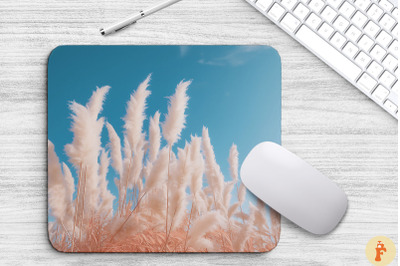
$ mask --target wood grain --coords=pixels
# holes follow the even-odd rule
[[[397,242],[397,169],[397,122],[332,70],[242,0],[189,0],[183,1],[143,21],[116,34],[106,37],[100,36],[98,29],[156,1],[132,0],[109,1],[105,0],[21,0],[17,1],[1,0],[0,5],[0,262],[11,265],[34,264],[44,265],[89,263],[94,265],[134,263],[140,265],[165,264],[180,265],[184,264],[201,265],[215,264],[222,265],[368,265],[363,251],[369,239],[378,235],[385,235]],[[50,52],[57,46],[67,44],[91,44],[102,45],[125,44],[268,44],[277,49],[281,55],[283,76],[282,103],[282,135],[283,145],[300,156],[337,182],[347,193],[349,200],[349,210],[338,228],[326,236],[313,236],[283,218],[281,241],[276,249],[267,254],[65,254],[54,251],[47,239],[47,184],[46,167],[47,59]]]

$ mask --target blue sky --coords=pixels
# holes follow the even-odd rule
[[[60,159],[69,165],[77,183],[76,175],[64,151],[64,145],[72,142],[70,110],[68,108],[68,102],[73,100],[85,106],[95,88],[107,85],[111,86],[101,113],[114,127],[122,140],[123,121],[126,105],[130,95],[147,76],[151,72],[152,78],[149,89],[152,93],[148,99],[147,115],[152,116],[158,109],[161,113],[160,121],[164,120],[168,105],[167,97],[173,94],[177,84],[182,80],[193,80],[188,92],[190,98],[187,113],[187,124],[176,147],[184,147],[184,140],[189,140],[191,134],[201,135],[203,125],[209,128],[210,138],[215,150],[216,158],[226,179],[230,179],[228,159],[230,146],[234,143],[239,147],[239,166],[251,148],[263,141],[281,142],[281,66],[279,54],[269,46],[60,46],[50,54],[48,69],[48,139],[54,143],[56,152]],[[117,190],[113,180],[116,174],[111,168],[108,175],[110,191],[117,196]],[[103,148],[108,144],[108,134],[104,127],[102,137]],[[144,124],[144,129],[147,133],[148,118]]]

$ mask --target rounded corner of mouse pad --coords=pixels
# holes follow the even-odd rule
[[[266,140],[281,143],[281,63],[276,51],[268,46],[61,46],[51,57],[48,75],[48,211],[49,240],[56,250],[66,252],[267,252],[277,245],[280,235],[280,216],[249,192],[242,184],[238,169],[244,158],[256,144]]]

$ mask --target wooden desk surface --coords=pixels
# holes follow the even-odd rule
[[[157,1],[131,0],[58,0],[1,0],[0,5],[0,261],[10,265],[23,264],[53,265],[58,264],[146,264],[202,265],[209,264],[242,265],[248,264],[257,265],[368,265],[365,255],[365,246],[369,239],[378,235],[385,235],[397,242],[397,184],[397,158],[398,152],[397,121],[385,112],[313,55],[242,0],[185,0],[116,34],[106,37],[100,36],[98,29],[102,26],[107,25]],[[51,247],[47,238],[47,166],[46,133],[47,57],[54,47],[66,44],[95,44],[99,45],[124,44],[267,44],[275,47],[281,54],[283,73],[282,104],[282,134],[283,146],[296,153],[338,183],[348,195],[349,207],[346,216],[338,228],[327,236],[315,236],[307,233],[283,218],[281,240],[277,248],[265,254],[60,254]]]

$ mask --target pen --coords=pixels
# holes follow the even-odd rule
[[[138,12],[138,13],[134,15],[129,17],[122,21],[114,24],[109,27],[100,29],[100,33],[103,35],[107,35],[113,33],[122,29],[132,24],[145,17],[165,8],[171,5],[180,1],[182,0],[167,0],[163,2],[158,4],[153,7],[149,8],[146,10],[142,10]]]

